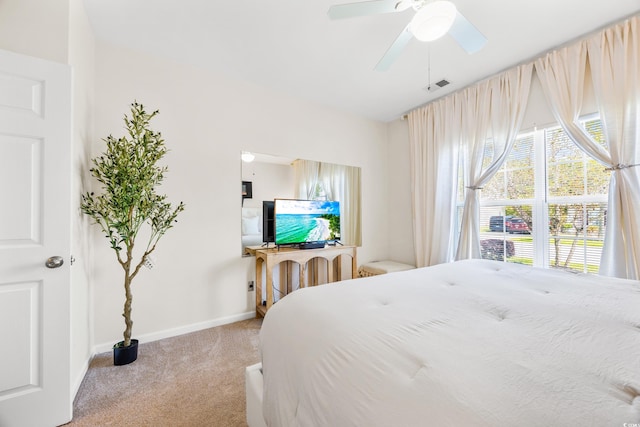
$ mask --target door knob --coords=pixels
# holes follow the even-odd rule
[[[62,257],[60,256],[52,256],[46,260],[45,266],[48,268],[57,268],[63,265],[64,261]]]

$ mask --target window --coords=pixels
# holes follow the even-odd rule
[[[484,187],[481,194],[480,222],[481,258],[585,272],[598,273],[606,224],[607,198],[609,174],[604,167],[579,149],[559,126],[519,135],[509,156],[502,167]],[[599,118],[591,118],[582,122],[586,129],[600,144],[605,144]],[[494,157],[493,147],[490,140],[484,154],[488,161]],[[463,201],[459,199],[459,217],[461,217]]]
[[[545,137],[548,203],[549,244],[548,249],[549,265],[553,267],[596,273],[598,272],[606,225],[607,197],[609,182],[609,173],[605,171],[605,167],[580,150],[559,127],[546,130]],[[595,140],[604,146],[604,139],[600,121],[595,118],[584,123],[587,130]]]

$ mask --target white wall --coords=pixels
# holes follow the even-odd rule
[[[1,0],[0,5],[0,48],[30,56],[37,57],[61,63],[67,63],[68,47],[69,0]]]
[[[95,40],[87,18],[82,0],[69,0],[69,46],[68,61],[71,66],[74,91],[73,98],[72,188],[71,192],[72,210],[72,227],[71,252],[76,260],[71,269],[71,332],[72,346],[70,356],[73,392],[74,396],[82,381],[92,354],[92,342],[90,281],[92,265],[89,226],[88,218],[79,212],[80,195],[88,187],[89,177],[89,151],[93,135],[94,82]]]
[[[267,163],[258,161],[248,163],[242,163],[242,180],[252,182],[252,199],[244,199],[244,207],[262,207],[262,201],[267,200],[273,200],[276,198],[294,198],[294,171],[292,166],[288,164]]]
[[[387,154],[389,161],[389,179],[387,184],[388,202],[388,233],[389,259],[400,262],[416,265],[413,229],[410,168],[410,153],[408,120],[396,120],[388,124],[388,143]]]
[[[175,227],[165,235],[154,255],[157,265],[154,270],[143,270],[133,284],[133,306],[134,336],[156,338],[168,331],[180,332],[194,325],[202,326],[216,319],[232,319],[253,313],[253,294],[246,291],[246,282],[252,271],[253,258],[241,258],[240,251],[239,191],[241,176],[239,153],[245,150],[292,158],[303,158],[362,167],[363,215],[363,246],[358,253],[360,262],[386,257],[388,252],[386,231],[380,231],[380,224],[387,224],[387,153],[386,124],[370,121],[318,106],[223,76],[123,49],[99,43],[97,48],[96,79],[96,135],[101,138],[111,133],[119,137],[123,132],[122,117],[134,99],[161,113],[152,123],[154,129],[162,132],[170,152],[165,159],[169,169],[162,188],[172,202],[185,201],[186,208]],[[104,348],[121,339],[123,294],[122,275],[105,238],[93,229],[94,248],[96,257],[94,295],[95,343]],[[96,139],[93,149],[94,155],[102,151],[103,147]]]

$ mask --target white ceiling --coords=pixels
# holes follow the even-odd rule
[[[453,0],[459,11],[487,37],[489,43],[479,52],[470,56],[448,36],[428,44],[412,39],[397,61],[385,72],[374,71],[375,65],[413,16],[412,8],[403,12],[330,21],[326,12],[332,4],[348,3],[352,1],[325,0],[84,0],[89,18],[98,39],[116,45],[125,46],[229,75],[315,102],[375,120],[391,121],[414,108],[520,63],[525,62],[551,49],[640,12],[640,0]],[[452,84],[433,93],[427,92],[429,54],[431,58],[431,83],[446,77]]]

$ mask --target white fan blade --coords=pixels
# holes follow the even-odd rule
[[[412,33],[409,30],[409,26],[408,24],[385,53],[385,54],[378,63],[375,68],[376,71],[387,71],[393,63],[398,57],[408,43],[413,37]]]
[[[461,14],[458,11],[456,18],[448,33],[468,54],[472,54],[480,50],[486,44],[487,40],[477,28],[472,24]]]
[[[355,3],[351,3],[331,6],[328,11],[329,19],[342,19],[377,14],[397,12],[396,6],[399,2],[399,0],[374,0]]]

